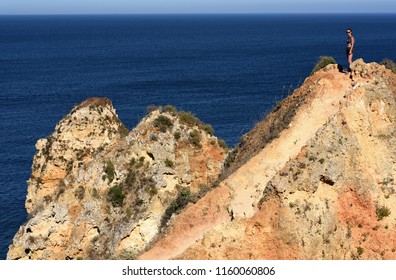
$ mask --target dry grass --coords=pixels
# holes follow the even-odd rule
[[[254,156],[266,146],[279,136],[279,135],[284,129],[288,128],[298,109],[305,101],[309,93],[304,87],[298,89],[291,95],[286,98],[282,101],[277,103],[273,110],[262,121],[258,122],[250,132],[243,136],[237,147],[230,153],[225,162],[223,172],[221,175],[220,180],[227,178],[232,173]]]

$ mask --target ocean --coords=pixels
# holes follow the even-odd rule
[[[276,102],[286,97],[309,76],[319,57],[325,55],[334,57],[337,62],[345,67],[346,28],[352,27],[356,42],[354,58],[362,58],[367,62],[381,62],[385,57],[396,61],[396,14],[365,14],[347,15],[323,14],[288,15],[253,14],[249,15],[138,15],[42,16],[0,16],[0,240],[0,259],[5,259],[8,247],[18,229],[27,219],[24,203],[36,141],[51,134],[57,124],[74,106],[89,97],[98,96],[110,98],[120,118],[130,130],[145,116],[149,105],[173,105],[179,109],[192,112],[203,121],[212,125],[217,136],[223,138],[229,146],[235,146],[243,134],[247,132],[270,111]]]

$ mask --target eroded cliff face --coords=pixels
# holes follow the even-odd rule
[[[37,142],[37,152],[33,160],[32,175],[28,183],[28,191],[26,206],[30,219],[18,231],[7,255],[7,259],[89,259],[134,258],[154,240],[166,224],[172,213],[170,206],[180,194],[199,197],[218,178],[226,151],[219,146],[218,139],[212,135],[211,127],[204,124],[190,114],[168,107],[166,111],[154,110],[146,117],[129,133],[118,118],[109,100],[102,98],[91,98],[74,108],[56,127],[52,135]]]
[[[302,86],[278,105],[265,119],[246,135],[225,161],[225,170],[221,170],[226,153],[219,145],[217,138],[208,134],[210,128],[184,114],[170,110],[152,112],[129,134],[118,119],[109,101],[105,99],[88,100],[76,108],[60,122],[52,136],[38,142],[29,186],[26,206],[32,218],[18,231],[8,254],[8,259],[123,258],[156,259],[396,259],[396,198],[395,189],[396,167],[395,129],[396,117],[396,74],[375,63],[366,64],[360,59],[351,64],[352,74],[340,73],[336,65],[330,65],[307,78]],[[207,189],[215,181],[215,187]]]
[[[167,234],[148,251],[141,255],[141,259],[363,259],[396,259],[396,197],[395,192],[396,161],[395,136],[396,106],[396,75],[375,63],[367,64],[358,59],[352,66],[352,73],[347,75],[339,72],[335,65],[331,65],[309,77],[301,87],[283,102],[261,123],[250,133],[246,135],[233,155],[233,160],[244,158],[242,163],[221,182],[218,188],[209,193],[196,204],[191,205],[173,220]],[[266,133],[274,133],[273,119],[283,119],[291,110],[295,111],[288,122],[275,137],[263,144],[261,139],[270,138]],[[247,157],[240,152],[250,149],[254,151]],[[205,212],[211,215],[210,219],[205,219]],[[292,101],[303,96],[300,102]],[[182,226],[189,223],[190,227]]]

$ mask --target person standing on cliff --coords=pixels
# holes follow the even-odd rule
[[[353,29],[349,28],[346,30],[347,36],[347,40],[346,53],[348,64],[348,69],[349,73],[351,71],[350,66],[351,65],[354,51],[355,40],[353,34],[352,35],[352,30]]]

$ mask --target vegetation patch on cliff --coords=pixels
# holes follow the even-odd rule
[[[330,56],[322,56],[318,59],[317,63],[311,73],[311,75],[317,71],[324,68],[325,67],[330,64],[336,64],[336,62],[334,58]]]
[[[214,134],[214,128],[209,124],[203,122],[196,117],[193,113],[179,110],[172,105],[160,106],[156,106],[152,105],[147,108],[148,113],[157,110],[161,113],[164,112],[169,114],[174,117],[178,118],[181,125],[194,129],[190,134],[189,142],[194,146],[198,148],[202,146],[200,144],[201,138],[199,130],[204,131],[211,136],[215,135]],[[161,132],[165,132],[172,129],[173,125],[172,121],[168,116],[161,115],[154,120],[154,127],[158,128]],[[217,144],[221,147],[226,151],[228,151],[228,147],[225,141],[221,138],[217,138]],[[176,140],[180,139],[181,135],[179,131],[174,132],[174,137]]]
[[[172,201],[165,211],[165,212],[161,220],[161,228],[164,228],[169,220],[172,216],[173,214],[177,213],[183,209],[188,203],[193,202],[197,199],[196,198],[189,188],[182,188],[179,193],[177,197],[173,200]]]
[[[383,60],[380,64],[385,66],[386,68],[390,70],[394,73],[396,74],[396,63],[390,59],[387,59],[387,58]]]
[[[108,195],[109,199],[114,207],[118,207],[123,205],[124,201],[125,195],[122,189],[118,186],[113,186],[115,187],[110,188],[108,192]]]

